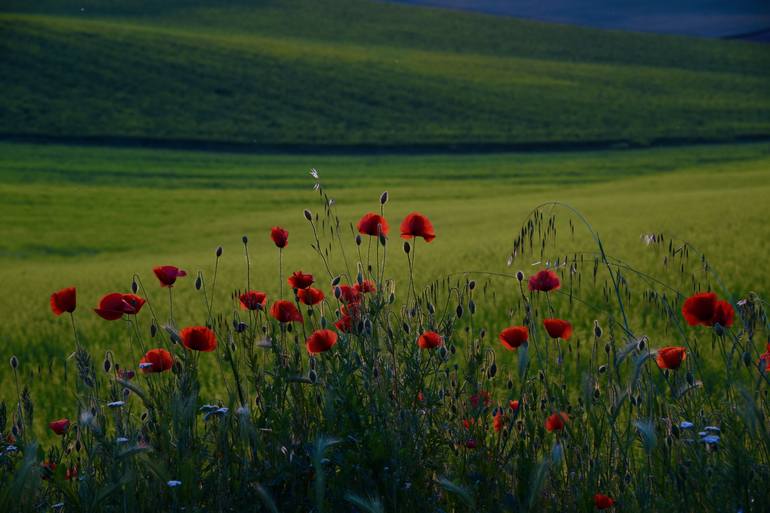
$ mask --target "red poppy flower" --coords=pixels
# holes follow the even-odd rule
[[[692,326],[700,324],[710,326],[713,318],[717,300],[716,294],[711,292],[704,292],[695,294],[686,299],[682,308],[682,313],[687,323]]]
[[[50,297],[50,305],[54,314],[58,316],[66,312],[71,313],[75,311],[76,307],[76,290],[73,286],[68,288],[65,288],[53,293]]]
[[[466,430],[470,430],[475,426],[477,425],[477,419],[472,417],[471,418],[463,419],[462,424],[463,422],[463,425]]]
[[[518,411],[520,405],[520,401],[518,400],[510,400],[509,403],[509,407],[514,413],[517,411]]]
[[[488,407],[491,402],[491,394],[487,391],[483,390],[476,394],[471,395],[469,399],[471,404],[473,408],[478,408],[479,404],[483,402],[484,407]]]
[[[340,291],[339,296],[340,301],[347,304],[352,304],[360,302],[360,293],[356,288],[346,284],[342,284],[337,287]]]
[[[70,421],[66,418],[61,418],[63,419],[56,420],[49,423],[49,427],[55,434],[59,435],[63,435],[67,432],[70,425]]]
[[[528,342],[528,328],[525,326],[515,326],[504,329],[499,335],[499,339],[506,348],[510,350],[515,350],[523,344]]]
[[[387,236],[389,229],[388,223],[384,217],[375,213],[366,213],[359,221],[357,225],[358,232],[364,235],[377,236],[381,235]]]
[[[129,305],[133,311],[127,311],[124,313],[131,315],[137,315],[146,301],[141,297],[137,295],[133,294],[122,294],[123,301]]]
[[[314,280],[313,276],[310,274],[303,274],[302,271],[297,271],[290,275],[287,280],[292,289],[305,289],[313,284]]]
[[[561,319],[549,318],[542,321],[550,337],[556,339],[560,338],[567,341],[571,336],[573,331],[572,325],[567,321]]]
[[[558,431],[563,429],[566,423],[569,419],[568,413],[563,412],[559,412],[553,414],[547,418],[545,423],[545,427],[548,432]]]
[[[505,425],[508,421],[508,418],[502,413],[502,409],[498,409],[497,413],[494,417],[493,422],[494,432],[500,432]]]
[[[443,340],[441,336],[437,333],[432,331],[427,331],[422,333],[418,339],[418,346],[423,349],[434,349],[441,346],[443,344]]]
[[[418,237],[423,237],[426,242],[431,242],[435,237],[434,227],[428,218],[417,212],[413,212],[406,216],[401,225],[400,229],[402,238],[407,239]]]
[[[716,302],[712,320],[712,324],[718,324],[724,327],[729,327],[733,325],[735,312],[732,306],[729,302],[723,300]]]
[[[350,315],[345,315],[338,319],[335,323],[335,327],[340,331],[344,333],[348,333],[352,331],[352,326],[353,320]]]
[[[138,296],[131,294],[110,293],[104,296],[100,299],[99,307],[94,309],[97,314],[106,320],[116,320],[121,318],[124,314],[133,315],[137,313],[141,308],[145,301]]]
[[[289,234],[288,231],[278,226],[276,226],[271,229],[271,236],[270,234],[272,240],[278,248],[285,248],[288,244],[288,238]]]
[[[253,310],[264,309],[268,298],[264,292],[251,290],[240,294],[239,299],[241,309],[248,310]]]
[[[417,396],[417,400],[420,402],[423,402],[425,399],[424,395],[422,391],[419,391]]]
[[[760,356],[758,362],[759,365],[762,365],[764,363],[765,367],[765,371],[766,371],[770,372],[770,342],[768,342],[766,349],[768,350]]]
[[[278,300],[273,303],[270,310],[270,315],[281,323],[296,322],[302,322],[302,317],[300,313],[292,302],[285,300]]]
[[[354,286],[355,291],[360,294],[369,293],[376,293],[376,287],[375,283],[371,280],[364,280],[360,283],[356,283]]]
[[[71,466],[66,469],[65,475],[65,479],[68,480],[73,480],[77,479],[78,475],[78,467],[76,466]]]
[[[182,329],[179,333],[179,337],[180,337],[184,346],[189,349],[204,352],[210,352],[217,348],[217,341],[215,333],[207,327],[203,326],[194,326]]]
[[[530,291],[536,291],[547,292],[553,290],[558,290],[560,287],[560,281],[558,275],[553,271],[549,269],[544,269],[531,276],[528,283],[528,287]]]
[[[173,358],[170,352],[161,348],[149,350],[141,359],[139,365],[143,373],[158,373],[170,370],[173,366]]]
[[[325,352],[332,348],[338,342],[338,336],[334,331],[326,329],[314,331],[307,340],[306,343],[307,349],[309,353],[314,354]]]
[[[673,347],[665,347],[658,350],[656,360],[658,366],[662,369],[678,369],[686,358],[686,351],[684,347],[677,346]]]
[[[174,266],[158,266],[153,269],[153,271],[160,282],[162,287],[171,287],[176,282],[177,278],[186,276],[187,272]]]
[[[310,306],[315,305],[321,302],[325,298],[324,294],[321,290],[311,287],[306,287],[308,288],[301,289],[297,292],[300,302],[306,305]]]
[[[611,507],[615,504],[614,500],[608,496],[604,495],[600,493],[594,494],[594,499],[595,507],[600,510],[607,509]]]

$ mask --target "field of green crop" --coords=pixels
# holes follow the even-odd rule
[[[237,2],[224,7],[218,2],[4,2],[0,12],[0,137],[43,136],[74,139],[93,138],[262,145],[369,146],[580,144],[602,142],[645,144],[660,140],[721,141],[770,136],[770,97],[767,86],[770,52],[761,44],[611,32],[368,1]]]
[[[136,272],[160,311],[165,311],[167,298],[150,271],[156,265],[172,264],[211,277],[216,246],[223,246],[216,303],[226,310],[234,290],[245,288],[245,267],[241,235],[250,236],[251,283],[274,297],[278,291],[276,250],[268,236],[270,226],[280,224],[291,232],[284,270],[303,269],[323,278],[323,266],[311,249],[312,235],[301,211],[323,209],[308,172],[315,166],[344,226],[356,221],[364,212],[377,210],[379,193],[388,189],[391,198],[385,213],[394,227],[407,212],[418,210],[434,219],[438,239],[418,248],[419,286],[457,271],[513,272],[532,269],[530,261],[518,261],[511,269],[505,265],[513,240],[528,212],[542,202],[558,199],[582,211],[604,240],[609,253],[660,273],[659,261],[639,238],[642,234],[659,232],[688,241],[705,253],[737,298],[752,290],[764,295],[770,290],[770,281],[762,263],[770,248],[770,231],[765,198],[770,191],[770,146],[763,144],[597,152],[531,154],[380,156],[247,155],[218,153],[2,144],[0,155],[0,281],[6,293],[0,295],[0,356],[6,360],[15,354],[21,357],[25,371],[46,376],[34,393],[44,410],[63,413],[69,403],[47,384],[63,379],[62,366],[73,346],[67,320],[53,317],[47,305],[50,292],[76,284],[80,303],[78,318],[86,346],[97,356],[109,349],[130,363],[129,334],[121,323],[107,323],[89,311],[107,291],[127,291]],[[198,319],[206,310],[189,277],[176,287],[176,319],[183,324]],[[485,306],[488,329],[500,328],[506,308],[505,297],[513,291],[511,283],[494,279],[490,285],[499,297]],[[391,250],[389,275],[405,287],[406,260],[397,243]],[[12,399],[11,376],[3,372],[3,398]],[[344,244],[351,260],[355,251],[354,236],[350,231]],[[338,251],[332,259],[339,270],[343,264]],[[575,250],[596,251],[589,242]]]

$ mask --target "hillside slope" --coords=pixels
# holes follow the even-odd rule
[[[238,1],[223,7],[217,2],[149,2],[140,0],[61,2],[42,1],[29,5],[12,1],[3,3],[0,29],[0,137],[26,136],[223,142],[265,145],[411,145],[552,144],[627,141],[639,143],[670,139],[721,140],[770,135],[770,53],[766,47],[735,41],[718,41],[612,32],[365,1],[293,0],[286,2]]]

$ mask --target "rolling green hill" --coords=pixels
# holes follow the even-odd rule
[[[612,32],[365,1],[296,0],[285,2],[93,1],[3,2],[0,26],[0,137],[33,136],[76,139],[101,138],[195,143],[200,141],[265,145],[514,145],[616,142],[646,143],[664,140],[725,140],[770,135],[770,49],[750,43]]]

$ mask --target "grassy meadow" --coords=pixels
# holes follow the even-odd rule
[[[37,136],[64,139],[146,140],[187,145],[221,143],[251,146],[388,147],[515,145],[532,146],[607,143],[648,144],[667,140],[723,141],[770,136],[769,52],[765,46],[749,43],[613,32],[369,1],[344,1],[236,2],[226,6],[218,2],[4,2],[0,9],[0,88],[0,135],[5,138]]]
[[[64,379],[62,367],[73,346],[67,320],[52,317],[47,303],[51,291],[76,284],[80,303],[78,318],[86,345],[97,356],[109,349],[130,362],[129,333],[121,323],[106,323],[90,311],[105,292],[128,292],[134,272],[138,274],[159,311],[167,311],[166,289],[161,289],[151,271],[154,266],[170,264],[211,277],[216,246],[223,246],[216,303],[224,309],[237,309],[231,293],[245,288],[246,273],[241,235],[250,236],[251,282],[272,297],[278,294],[277,251],[268,237],[270,226],[281,225],[290,231],[290,243],[284,254],[284,272],[302,268],[329,285],[320,261],[311,251],[312,235],[302,210],[320,211],[323,203],[312,189],[311,167],[315,166],[345,228],[364,213],[377,210],[379,194],[387,189],[391,197],[386,214],[392,225],[415,209],[432,218],[439,236],[430,244],[419,247],[420,285],[463,271],[514,273],[519,268],[528,273],[539,259],[519,260],[511,267],[506,266],[512,243],[528,213],[542,202],[559,200],[575,207],[589,220],[605,242],[608,253],[660,273],[660,257],[639,240],[642,234],[658,233],[689,242],[706,254],[736,299],[753,290],[764,296],[770,287],[762,262],[770,247],[765,198],[770,188],[770,146],[763,144],[592,152],[471,155],[385,155],[373,156],[255,155],[178,151],[3,144],[0,154],[0,215],[5,221],[0,229],[0,280],[11,293],[0,295],[0,311],[4,312],[0,344],[3,359],[21,356],[25,371],[46,376],[34,392],[43,409],[63,414],[70,407],[49,384]],[[503,326],[514,286],[510,281],[491,279],[489,303],[481,314],[490,332]],[[206,310],[191,276],[175,287],[176,319],[183,324],[198,318]],[[398,244],[391,250],[389,275],[403,285],[409,268]],[[595,251],[590,240],[579,238],[564,251]],[[354,233],[346,228],[345,248],[351,262],[355,257]],[[12,399],[11,375],[3,373],[5,399]],[[338,251],[332,259],[341,270],[343,262]]]

